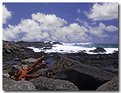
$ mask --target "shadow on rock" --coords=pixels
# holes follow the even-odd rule
[[[55,64],[54,63],[47,72],[47,76],[49,77],[56,78],[60,79],[65,80],[71,81],[73,83],[81,90],[96,90],[97,88],[98,87],[104,83],[112,79],[112,78],[116,75],[109,72],[105,71],[95,67],[83,64],[74,60],[69,59],[64,57],[61,57]]]

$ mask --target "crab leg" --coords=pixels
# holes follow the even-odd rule
[[[15,77],[15,80],[27,80],[27,79],[36,77],[40,76],[40,74],[36,74],[36,75],[34,74],[32,74],[41,68],[47,67],[46,66],[46,64],[42,62],[44,58],[44,56],[43,56],[39,58],[38,59],[32,66],[31,66],[26,69],[25,70],[22,66],[21,68],[23,69],[21,69],[16,73],[14,77]]]
[[[27,72],[29,72],[39,64],[43,62],[42,61],[44,58],[44,56],[43,56],[39,58],[38,59],[32,66],[28,67]]]

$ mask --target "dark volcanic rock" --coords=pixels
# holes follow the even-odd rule
[[[27,48],[28,46],[26,44],[30,44],[31,46],[31,41],[30,43],[28,42],[22,42],[19,44],[15,42],[13,42],[3,41],[3,62],[6,62],[15,59],[13,58],[17,58],[21,60],[29,58],[37,58],[43,55],[45,55],[45,53],[44,52],[40,52],[36,53],[31,49]],[[39,43],[37,43],[38,45],[39,47]],[[24,45],[25,44],[25,47]]]
[[[20,67],[21,61],[17,58],[15,58],[11,60],[6,62],[3,62],[3,73],[10,73],[11,74],[15,72],[16,71],[18,70],[16,69],[20,69]]]
[[[106,50],[102,47],[97,47],[96,49],[89,51],[92,52],[96,53],[101,52],[106,52]]]
[[[38,42],[27,42],[23,41],[19,41],[15,43],[23,47],[34,47],[39,48],[48,47],[52,47],[52,44],[50,43]]]
[[[36,90],[35,87],[31,82],[27,81],[15,81],[9,78],[3,77],[3,90],[6,91],[35,91]]]
[[[53,41],[54,42],[49,42],[53,44],[58,44],[62,45],[62,43]]]
[[[67,90],[72,91],[70,90],[75,91],[79,89],[72,83],[68,81],[64,80],[55,79],[43,77],[38,77],[40,78],[37,78],[30,80],[36,87],[37,90],[47,90],[45,91],[50,90]]]
[[[60,60],[51,66],[47,73],[47,76],[50,77],[66,80],[68,80],[75,84],[80,90],[94,90],[101,85],[106,82],[112,79],[115,75],[111,73],[105,71],[98,68],[83,64],[82,64],[79,62],[63,57],[61,57]]]
[[[109,54],[92,54],[94,55],[82,53],[77,53],[63,54],[64,56],[70,59],[72,59],[84,64],[96,67],[112,73],[117,74],[119,70],[118,69],[119,65],[117,64],[119,64],[118,57],[118,53],[116,52],[117,53]]]
[[[96,89],[98,91],[119,91],[119,79],[117,75],[116,77],[115,77],[111,80],[108,82],[107,82]]]

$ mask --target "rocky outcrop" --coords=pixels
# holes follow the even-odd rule
[[[68,81],[64,80],[55,79],[43,77],[38,77],[40,78],[37,78],[30,80],[36,87],[36,88],[38,91],[43,90],[47,90],[45,91],[52,90],[67,90],[72,91],[70,90],[75,91],[79,90],[78,89],[74,84]]]
[[[32,47],[32,46],[37,48],[50,47],[52,48],[52,44],[48,42],[49,43],[41,42],[27,42],[23,41],[19,41],[15,43],[23,47]]]
[[[96,89],[98,91],[119,91],[119,79],[117,75],[116,77],[115,77],[111,80],[108,82],[107,82]]]
[[[3,90],[6,91],[36,91],[35,87],[31,82],[27,81],[15,81],[9,78],[3,77]]]
[[[97,53],[102,52],[106,52],[106,50],[102,47],[97,47],[96,49],[89,51],[92,52]]]
[[[31,49],[27,48],[28,46],[26,44],[30,44],[31,46],[31,41],[30,43],[28,42],[23,42],[19,44],[20,43],[15,42],[3,41],[3,62],[7,62],[14,59],[15,58],[17,58],[21,60],[31,58],[35,58],[35,59],[43,55],[45,55],[45,53],[44,52],[40,52],[36,53]],[[39,42],[37,43],[38,45],[39,47]],[[33,45],[35,44],[33,43],[32,43]],[[24,45],[25,44],[25,47]]]
[[[75,84],[80,90],[94,90],[101,85],[106,82],[112,79],[115,75],[111,73],[105,71],[98,68],[83,64],[79,62],[63,57],[61,57],[59,61],[54,64],[50,68],[47,72],[47,76],[50,77],[66,80],[68,80]]]
[[[9,91],[17,91],[21,90],[25,91],[32,90],[78,90],[95,90],[97,89],[99,91],[103,90],[105,91],[107,87],[107,91],[109,90],[113,91],[118,90],[118,81],[114,80],[114,86],[111,79],[116,75],[118,75],[119,68],[118,59],[118,51],[114,51],[116,52],[112,54],[93,54],[93,55],[85,53],[80,51],[79,53],[66,53],[68,54],[52,53],[46,54],[43,52],[39,52],[35,53],[33,50],[26,48],[29,46],[39,47],[43,47],[48,48],[46,47],[51,47],[52,44],[48,43],[43,44],[42,42],[17,42],[19,43],[13,42],[5,42],[7,41],[3,42],[3,74],[5,77],[3,78],[3,86],[4,90]],[[28,66],[32,65],[35,60],[42,55],[46,55],[45,63],[47,63],[47,68],[38,70],[36,73],[40,74],[44,77],[35,78],[29,81],[15,81],[11,79],[10,78],[10,77],[14,75],[14,72],[20,69],[20,64],[23,63],[23,65]],[[9,77],[8,78],[4,78],[7,77]],[[103,87],[100,86],[102,85]]]

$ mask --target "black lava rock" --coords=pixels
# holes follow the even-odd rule
[[[96,49],[92,50],[89,51],[92,52],[97,53],[100,52],[106,52],[106,50],[102,47],[97,47]]]

